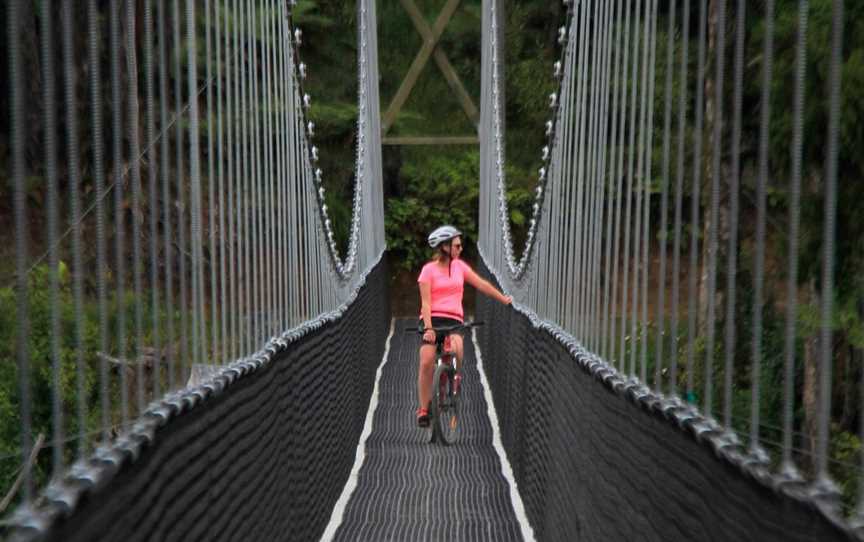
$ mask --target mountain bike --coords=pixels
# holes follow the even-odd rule
[[[453,444],[460,434],[462,425],[459,417],[461,392],[456,385],[456,354],[450,350],[450,334],[482,325],[482,322],[466,322],[460,325],[432,327],[436,334],[436,362],[432,381],[431,400],[429,406],[430,424],[428,430],[430,434],[430,443],[440,442],[445,445]],[[409,330],[422,335],[425,330],[419,327],[415,329]]]

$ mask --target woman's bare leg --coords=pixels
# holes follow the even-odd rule
[[[456,357],[456,369],[461,370],[464,351],[464,345],[462,336],[458,334],[450,334],[450,341],[451,351],[455,353]]]
[[[421,408],[428,408],[431,399],[430,394],[431,384],[434,373],[436,348],[435,345],[423,344],[420,349],[420,360],[418,372],[418,397]]]

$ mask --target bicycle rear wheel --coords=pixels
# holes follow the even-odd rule
[[[433,430],[433,442],[436,436],[445,445],[453,444],[457,439],[461,431],[461,420],[459,416],[459,406],[458,395],[453,393],[453,379],[455,375],[455,371],[447,365],[441,364],[436,367],[433,379],[432,402],[430,412],[431,418],[430,422]]]

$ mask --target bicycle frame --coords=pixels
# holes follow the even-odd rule
[[[445,364],[449,365],[455,369],[456,367],[456,353],[451,348],[449,333],[441,343],[436,344],[436,361],[438,365]]]

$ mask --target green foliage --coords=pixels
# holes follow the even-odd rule
[[[852,509],[858,496],[861,477],[861,471],[860,467],[862,447],[860,438],[854,434],[840,429],[836,424],[832,424],[829,455],[832,459],[829,470],[834,480],[838,481],[843,498],[843,503],[847,509]]]
[[[51,320],[52,316],[48,266],[39,266],[30,274],[28,299],[30,328],[28,348],[32,427],[33,435],[44,434],[48,440],[53,433],[51,426],[51,413],[53,381]],[[17,459],[0,462],[0,488],[8,488],[20,464],[20,402],[19,377],[16,355],[18,318],[16,294],[12,288],[1,288],[0,293],[0,455],[9,455]],[[57,307],[60,324],[60,334],[57,338],[60,369],[58,377],[62,412],[65,418],[64,429],[69,436],[79,432],[77,417],[77,363],[79,350],[90,356],[98,350],[98,330],[94,320],[82,319],[82,345],[76,346],[76,317],[72,297],[70,275],[62,263]],[[97,375],[96,364],[86,359],[83,375],[86,404],[95,404]],[[48,472],[50,454],[40,454],[35,471],[36,480],[43,480]],[[71,446],[66,453],[67,459],[71,458]]]
[[[333,18],[320,12],[319,2],[312,0],[301,0],[292,8],[292,14],[295,24],[305,29],[311,28],[317,30],[319,30],[331,28],[339,22]]]
[[[67,441],[62,445],[64,460],[68,464],[75,458],[81,430],[88,434],[87,438],[101,430],[100,393],[100,375],[101,361],[97,354],[101,349],[98,319],[98,305],[92,297],[85,298],[80,321],[76,312],[72,289],[72,276],[65,262],[60,262],[58,269],[59,286],[55,305],[51,299],[49,269],[47,265],[38,265],[29,274],[27,303],[29,320],[28,353],[29,403],[31,410],[32,437],[42,434],[45,438],[44,449],[37,457],[33,476],[38,487],[44,485],[50,473],[54,431],[52,424],[52,407],[54,396],[54,375],[52,335],[53,306],[56,308],[60,332],[56,337],[59,368],[57,379],[64,433]],[[11,287],[0,288],[0,493],[6,493],[21,466],[21,399],[17,355],[18,315],[16,291]],[[136,298],[133,291],[127,287],[121,310],[114,299],[108,308],[108,355],[116,357],[121,346],[117,341],[120,310],[125,312],[125,342],[122,346],[128,360],[138,348],[135,339],[135,312]],[[116,366],[109,371],[109,423],[116,425],[121,422],[119,373]],[[161,389],[167,389],[167,367],[162,367],[158,373],[145,374],[145,402],[149,401],[153,378],[159,378]],[[85,408],[83,428],[78,423],[78,364],[80,353],[83,368],[81,386]],[[164,347],[165,325],[173,318],[174,330],[180,331],[180,310],[169,316],[163,309],[158,316],[164,329],[159,329]],[[151,322],[150,292],[142,292],[141,301],[145,322]],[[141,347],[153,345],[153,328],[145,324]],[[134,392],[130,383],[129,396],[130,416],[137,415]],[[204,329],[209,329],[208,314],[204,313]],[[81,336],[80,345],[77,338],[79,323]],[[85,278],[85,289],[92,286]],[[172,348],[180,348],[178,340]],[[213,354],[204,351],[205,358]]]
[[[475,180],[479,177],[479,154],[475,151],[464,153],[445,154],[426,156],[405,164],[401,172],[407,189],[402,199],[392,198],[386,202],[385,225],[389,249],[398,256],[401,268],[405,270],[415,270],[432,255],[424,239],[433,228],[446,223],[452,224],[465,233],[468,239],[477,239],[476,211],[478,203],[479,188]]]

